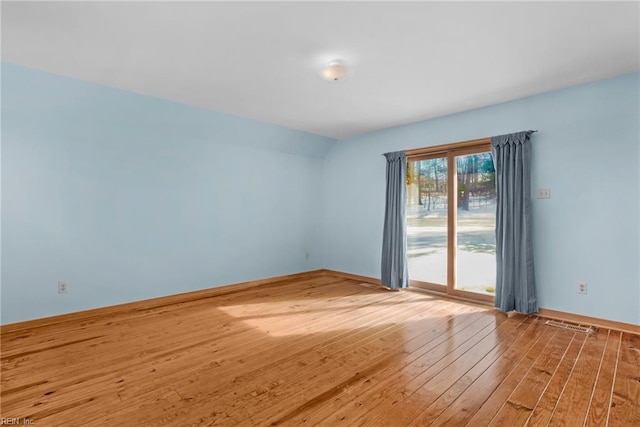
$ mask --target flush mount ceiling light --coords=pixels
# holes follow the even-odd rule
[[[328,81],[340,81],[345,80],[348,76],[348,71],[344,62],[344,61],[337,59],[330,61],[320,72],[320,76],[324,79]]]

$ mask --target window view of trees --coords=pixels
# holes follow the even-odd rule
[[[457,196],[457,218],[455,230],[457,269],[457,281],[455,289],[488,294],[495,293],[495,212],[496,194],[495,172],[491,152],[480,153],[453,157],[456,166]],[[407,216],[409,271],[411,279],[429,283],[447,285],[447,263],[451,262],[447,257],[448,175],[448,157],[407,162]]]
[[[456,157],[458,182],[458,209],[469,212],[470,206],[471,199],[479,205],[482,203],[489,204],[490,199],[495,198],[495,171],[492,156],[489,152],[471,155]]]
[[[422,161],[412,162],[408,163],[408,182],[410,190],[409,197],[413,196],[414,200],[410,204],[417,202],[418,205],[423,207],[428,211],[433,211],[437,209],[447,208],[447,158],[437,158]]]

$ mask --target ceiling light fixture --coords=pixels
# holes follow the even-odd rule
[[[320,76],[324,79],[330,81],[340,81],[345,80],[348,76],[348,71],[344,62],[344,61],[337,59],[330,61],[320,72]]]

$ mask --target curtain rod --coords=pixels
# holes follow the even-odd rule
[[[453,145],[460,144],[479,143],[484,140],[489,140],[492,138],[500,136],[509,135],[513,133],[517,133],[524,132],[535,133],[539,130],[527,130],[529,131],[512,132],[507,134],[497,135],[489,137],[481,138],[470,140],[462,141],[454,143],[448,143],[430,147],[425,147],[417,149],[399,150],[400,151],[408,151],[424,149],[436,149],[440,146],[449,146]],[[381,154],[383,157],[391,152]]]
[[[537,130],[528,130],[526,131],[512,132],[505,134],[500,135],[496,135],[489,138],[492,138],[500,136],[510,135],[512,134],[525,132],[530,133],[535,133],[539,131]]]

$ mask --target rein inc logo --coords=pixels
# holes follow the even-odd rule
[[[35,425],[35,424],[34,420],[30,418],[10,417],[0,417],[0,426],[7,425]]]

